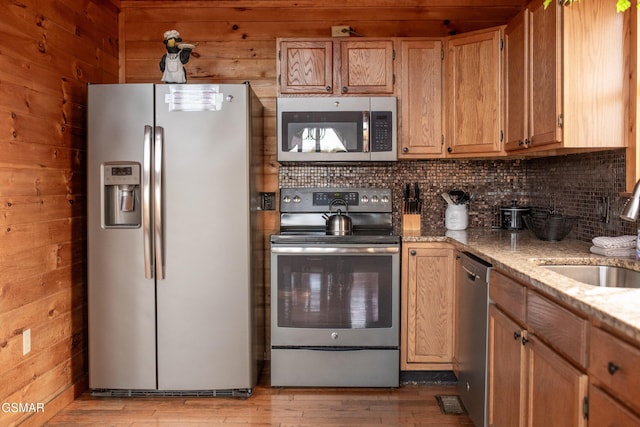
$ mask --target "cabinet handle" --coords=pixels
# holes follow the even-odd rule
[[[331,92],[332,91],[332,87],[330,86],[326,86],[326,88],[325,88],[327,92]]]
[[[615,364],[613,362],[609,362],[607,368],[610,375],[614,375],[620,368]]]
[[[415,250],[411,250],[410,253],[410,255],[414,256],[416,255],[416,251]]]
[[[452,147],[448,147],[447,150],[448,153],[452,153],[453,151]]]
[[[521,333],[519,331],[515,331],[513,335],[514,339],[514,340],[518,340],[521,336]]]
[[[348,92],[348,88],[347,86],[343,86],[342,89],[342,93],[346,93]]]
[[[403,147],[402,151],[404,152],[402,153],[407,153],[409,152],[409,148],[407,147]]]
[[[518,140],[518,146],[521,146],[525,144],[525,142],[521,140]]]
[[[528,337],[527,339],[524,335],[521,340],[522,342],[523,347],[525,345],[529,342]]]

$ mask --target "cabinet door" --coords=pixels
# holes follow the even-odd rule
[[[562,112],[561,53],[560,33],[562,9],[558,2],[552,1],[548,8],[543,8],[543,0],[535,0],[530,4],[529,39],[529,129],[530,143],[533,148],[562,141],[561,116]]]
[[[508,25],[505,29],[504,45],[505,55],[505,151],[512,151],[526,148],[528,143],[527,108],[527,82],[528,76],[526,55],[528,51],[527,47],[528,35],[528,12],[525,8]]]
[[[526,354],[521,338],[526,335],[522,328],[492,304],[489,308],[489,325],[488,400],[488,425],[495,427],[519,427],[524,426],[525,418],[524,406],[525,390]]]
[[[439,244],[406,246],[403,251],[402,310],[401,368],[406,370],[417,369],[452,369],[453,349],[454,263],[453,249],[447,245]]]
[[[312,94],[333,93],[333,41],[315,41],[311,40],[299,41],[281,41],[280,46],[279,68],[278,73],[280,81],[279,87],[280,93],[286,94],[299,93]]]
[[[442,157],[443,153],[442,134],[442,42],[430,40],[401,40],[401,47],[401,125],[401,136],[399,158],[429,158]]]
[[[394,49],[392,40],[381,40],[359,41],[341,40],[340,45],[340,75],[341,93],[346,94],[392,94],[394,90],[394,78],[393,73]]]
[[[591,385],[589,389],[589,427],[636,427],[640,426],[640,418],[624,407],[600,388]]]
[[[448,112],[446,118],[448,122],[446,139],[449,153],[456,155],[461,154],[494,154],[502,151],[501,135],[502,131],[502,59],[501,48],[502,26],[501,28],[479,31],[467,35],[453,36],[447,42],[446,65],[447,71],[446,80],[447,94],[446,103]]]
[[[527,409],[527,427],[546,427],[555,425],[566,427],[586,427],[586,420],[583,410],[584,399],[587,393],[588,377],[532,335],[529,335],[529,340],[526,345],[528,352],[528,368],[529,372]]]

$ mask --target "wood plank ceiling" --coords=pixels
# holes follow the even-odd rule
[[[393,29],[393,36],[405,37],[416,36],[441,37],[504,24],[517,14],[528,2],[527,0],[341,0],[203,0],[199,1],[187,0],[111,0],[121,5],[141,8],[176,7],[176,3],[185,2],[195,15],[199,8],[213,6],[234,9],[238,16],[245,15],[249,9],[253,18],[260,21],[278,21],[274,17],[282,18],[281,11],[295,9],[295,18],[291,25],[300,29],[303,34],[306,26],[314,27],[316,21],[332,17],[335,21],[335,25],[347,25],[351,22],[358,21],[358,28],[351,28],[360,35],[385,34],[384,28]],[[178,13],[182,17],[189,14],[189,10],[183,10]],[[402,32],[397,34],[398,22],[402,22]],[[224,16],[230,21],[234,21],[234,16]]]

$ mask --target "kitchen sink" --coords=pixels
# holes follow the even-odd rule
[[[623,267],[602,265],[573,265],[564,264],[562,265],[540,265],[540,266],[570,278],[587,284],[593,286],[628,288],[640,288],[640,272]]]

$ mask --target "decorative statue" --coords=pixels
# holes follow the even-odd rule
[[[189,60],[192,51],[196,45],[186,43],[182,43],[182,39],[178,31],[174,30],[169,30],[164,33],[164,43],[167,51],[160,60],[159,66],[161,71],[163,72],[162,79],[165,83],[186,83],[186,71],[184,66]]]

